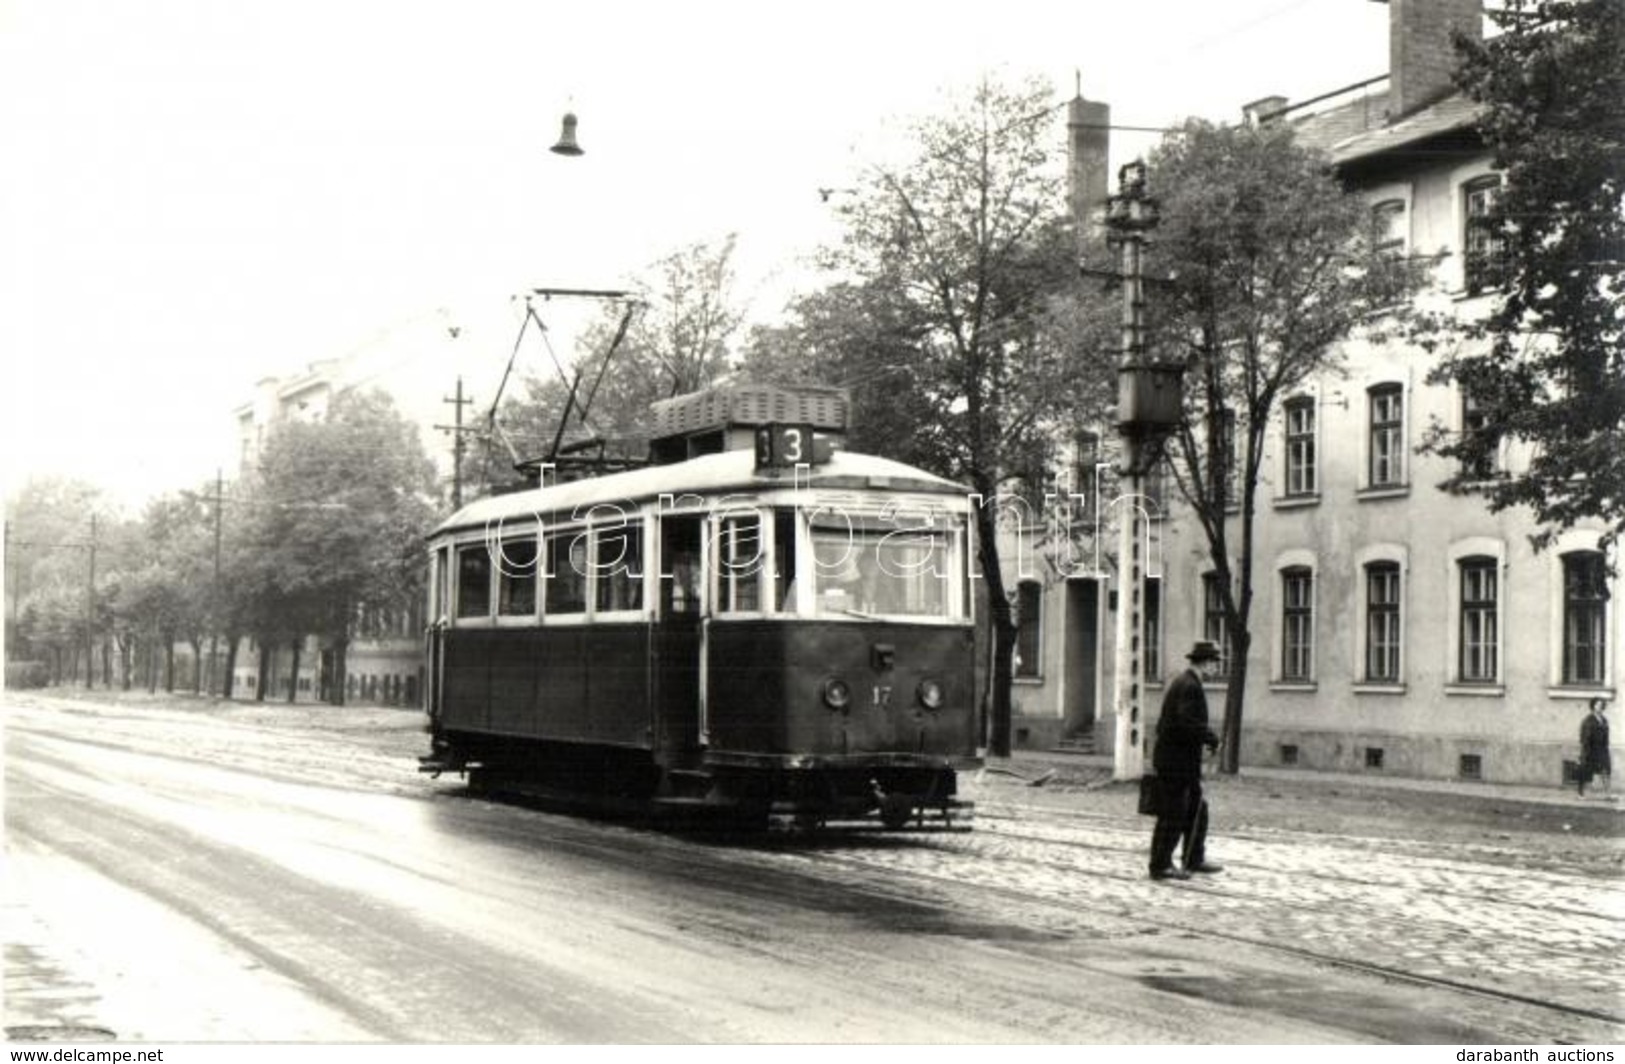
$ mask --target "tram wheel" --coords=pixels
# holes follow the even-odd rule
[[[914,803],[910,796],[898,794],[888,794],[881,800],[879,811],[882,824],[888,829],[899,830],[907,826],[913,815]]]

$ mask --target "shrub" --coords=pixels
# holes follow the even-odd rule
[[[5,663],[4,687],[10,689],[44,688],[49,682],[49,669],[44,661],[16,661]]]

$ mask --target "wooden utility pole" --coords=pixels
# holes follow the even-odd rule
[[[97,525],[97,517],[93,512],[90,518],[90,531],[88,547],[88,571],[85,626],[86,630],[86,690],[92,689],[94,680],[94,625],[95,571]]]
[[[452,503],[453,510],[459,510],[462,505],[461,473],[465,451],[463,417],[463,407],[472,404],[472,398],[464,396],[462,379],[460,374],[456,382],[455,396],[443,397],[443,402],[454,404],[454,424],[450,426],[438,425],[437,429],[450,432],[453,437],[453,480]]]
[[[208,676],[208,685],[211,696],[216,693],[218,640],[220,620],[220,587],[222,540],[223,474],[217,469],[214,499],[214,524],[213,577],[210,600],[210,633]]]

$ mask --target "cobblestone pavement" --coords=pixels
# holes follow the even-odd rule
[[[1211,855],[1226,872],[1185,882],[1151,882],[1144,873],[1150,822],[1133,814],[1131,788],[1109,785],[1109,767],[1079,771],[1075,761],[1047,788],[1025,784],[1054,770],[1053,763],[1017,760],[963,776],[964,795],[978,804],[974,831],[927,835],[877,835],[777,847],[739,846],[731,854],[742,867],[803,864],[812,875],[840,877],[868,890],[930,903],[962,924],[979,920],[1002,931],[1030,929],[1035,951],[1050,937],[1079,939],[1161,934],[1219,936],[1314,958],[1518,996],[1616,1019],[1625,1013],[1625,897],[1625,803],[1583,802],[1557,788],[1472,788],[1436,781],[1349,781],[1297,772],[1281,786],[1287,802],[1265,787],[1252,791],[1252,808],[1240,807],[1247,788],[1216,781]],[[236,706],[221,717],[149,707],[131,715],[149,720],[154,713],[186,722],[197,756],[232,764],[274,761],[300,777],[420,797],[457,784],[418,777],[412,758],[422,744],[414,716],[378,711],[320,712]],[[148,726],[96,708],[99,726],[134,744],[157,741]],[[1573,1040],[1597,1040],[1595,1021],[1576,1034]],[[1616,1041],[1625,1041],[1625,1026],[1603,1025]]]
[[[924,836],[911,844],[824,848],[799,856],[803,861],[882,871],[893,881],[933,885],[963,909],[968,894],[982,891],[989,916],[1023,920],[1037,931],[1076,936],[1146,933],[1148,923],[1169,931],[1217,935],[1337,962],[1508,994],[1614,1017],[1625,1015],[1625,879],[1593,870],[1530,870],[1472,845],[1262,829],[1227,832],[1217,823],[1208,848],[1226,871],[1184,882],[1151,882],[1145,868],[1150,821],[1127,812],[1121,793],[1108,799],[1084,793],[1036,800],[1018,781],[983,780],[975,789],[979,807],[974,832]]]

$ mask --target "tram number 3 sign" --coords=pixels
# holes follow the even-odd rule
[[[770,424],[758,427],[755,432],[755,460],[757,468],[793,467],[799,464],[810,464],[814,462],[814,434],[811,426],[802,424]]]

